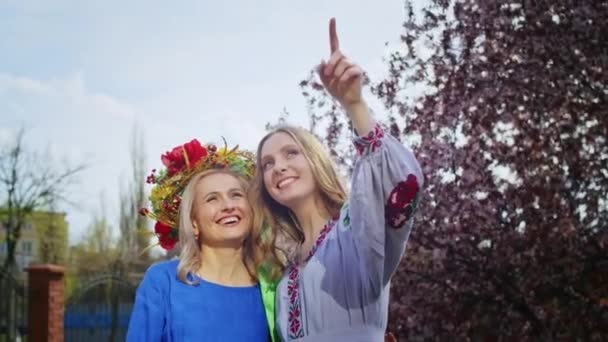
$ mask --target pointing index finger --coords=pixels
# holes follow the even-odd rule
[[[331,18],[330,20],[329,31],[330,44],[330,48],[332,55],[335,51],[339,50],[339,42],[336,30],[336,22],[335,18]]]

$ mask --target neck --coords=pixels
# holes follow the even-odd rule
[[[235,286],[240,286],[251,285],[253,282],[242,259],[242,248],[220,247],[214,247],[203,244],[201,247],[201,266],[197,272],[199,276],[208,281],[224,285]]]
[[[318,234],[331,217],[331,215],[322,203],[320,198],[315,197],[305,202],[291,208],[292,211],[296,217],[305,237],[305,244],[315,239]]]

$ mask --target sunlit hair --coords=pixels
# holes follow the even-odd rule
[[[202,179],[209,175],[220,173],[231,175],[237,179],[246,194],[249,187],[248,181],[240,175],[232,171],[223,169],[216,169],[202,172],[192,177],[184,191],[182,197],[179,214],[179,236],[180,258],[177,271],[178,279],[187,284],[192,285],[195,283],[189,275],[192,275],[200,269],[201,265],[201,248],[198,241],[195,237],[192,221],[195,213],[194,208],[196,192],[196,187]],[[254,241],[254,236],[259,236],[259,230],[254,225],[244,240],[242,251],[242,259],[252,279],[257,279],[255,271],[259,265],[260,259],[258,249]]]
[[[290,209],[276,202],[269,194],[264,183],[264,170],[261,161],[261,151],[269,137],[277,133],[285,133],[293,139],[310,166],[321,203],[332,217],[338,216],[347,196],[335,166],[332,162],[326,149],[314,135],[302,128],[289,126],[281,126],[268,133],[260,142],[257,149],[256,171],[250,188],[250,202],[254,212],[254,226],[263,226],[268,227],[258,239],[261,250],[271,268],[270,273],[271,278],[275,279],[280,276],[287,261],[293,259],[300,249],[304,239],[304,234],[295,216]]]

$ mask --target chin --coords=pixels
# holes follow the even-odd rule
[[[297,187],[286,189],[280,192],[278,191],[274,193],[273,199],[280,204],[287,207],[293,207],[298,206],[298,204],[306,201],[313,197],[314,197],[314,189],[309,189],[306,187]]]
[[[235,227],[227,230],[222,233],[223,237],[227,240],[242,239],[243,241],[250,231],[249,227],[244,226],[242,227]]]

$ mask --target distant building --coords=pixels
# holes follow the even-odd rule
[[[68,247],[68,226],[64,213],[41,211],[37,211],[27,216],[24,224],[21,229],[21,235],[16,246],[15,257],[17,269],[22,271],[32,263],[47,263],[64,264]],[[8,253],[8,249],[6,238],[8,219],[6,211],[0,210],[0,262],[4,263]]]

